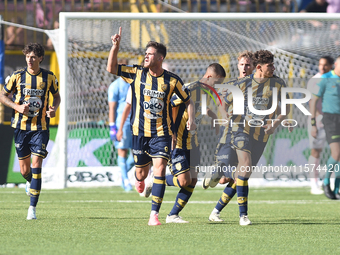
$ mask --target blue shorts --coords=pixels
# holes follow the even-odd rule
[[[22,160],[31,156],[31,154],[38,156],[45,159],[48,153],[46,149],[49,139],[49,130],[34,131],[30,131],[18,129],[15,129],[14,134],[14,139],[16,151],[18,156],[19,160]]]
[[[233,174],[235,171],[238,164],[238,158],[236,152],[232,147],[230,143],[227,139],[227,143],[224,144],[220,143],[217,146],[215,154],[216,162],[216,164],[223,173],[225,177],[232,178],[234,179]]]
[[[171,144],[172,138],[171,136],[149,137],[132,136],[132,150],[134,157],[135,167],[142,167],[146,166],[150,164],[153,158],[163,158],[168,161],[170,157]]]
[[[115,141],[114,144],[115,148],[118,149],[128,149],[132,148],[132,132],[130,126],[128,125],[123,127],[123,136],[120,142],[119,141]]]
[[[172,175],[177,176],[184,173],[189,171],[190,169],[190,150],[185,150],[176,148],[176,149],[172,151],[171,156],[170,167],[170,171]]]
[[[237,133],[233,133],[231,141],[231,144],[234,149],[248,152],[251,154],[252,164],[254,166],[256,166],[262,155],[266,145],[266,142],[259,141],[254,139],[253,137],[248,134],[241,132]]]

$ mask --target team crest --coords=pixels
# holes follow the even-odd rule
[[[237,147],[240,149],[244,147],[244,141],[241,141],[237,142]]]
[[[45,82],[41,82],[38,86],[38,89],[44,89],[45,87]]]
[[[162,90],[165,91],[167,90],[168,86],[167,84],[162,84],[161,87]]]
[[[272,91],[270,90],[266,92],[266,96],[269,97],[273,96],[272,95]]]
[[[181,163],[177,163],[175,166],[176,170],[179,170],[179,172],[182,168]]]

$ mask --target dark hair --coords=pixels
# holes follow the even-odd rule
[[[261,65],[264,64],[272,63],[274,60],[274,56],[270,51],[266,50],[259,50],[254,53],[254,62],[255,66],[259,64]]]
[[[44,54],[45,52],[44,48],[41,44],[37,43],[30,43],[25,46],[25,47],[22,51],[24,55],[26,55],[32,52],[34,52],[35,55],[39,57],[43,57],[42,61],[40,63],[42,62],[44,58]]]
[[[225,78],[226,77],[226,73],[223,67],[218,63],[213,63],[211,64],[210,64],[208,68],[211,68],[212,70],[217,76]]]
[[[166,46],[161,43],[160,43],[153,41],[149,41],[146,47],[147,50],[150,46],[151,47],[155,48],[157,53],[162,55],[165,59],[167,52]]]
[[[322,59],[326,59],[326,60],[329,65],[333,65],[334,63],[334,59],[330,56],[322,56],[322,58],[321,56],[319,60]],[[340,57],[339,55],[338,59]]]

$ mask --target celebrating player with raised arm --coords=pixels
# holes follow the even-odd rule
[[[170,99],[175,92],[179,97],[187,106],[189,115],[187,125],[188,130],[193,130],[196,126],[194,122],[194,106],[190,98],[188,90],[184,89],[182,80],[176,75],[162,68],[162,63],[166,55],[166,48],[163,44],[151,41],[147,44],[145,53],[144,66],[136,65],[130,66],[118,65],[117,60],[122,29],[119,27],[119,33],[112,36],[112,47],[110,51],[107,66],[107,71],[120,76],[129,83],[132,89],[132,104],[131,121],[133,137],[132,140],[132,145],[136,170],[135,174],[136,182],[135,181],[136,190],[140,193],[144,192],[145,185],[144,180],[148,174],[150,164],[152,160],[154,171],[154,181],[152,189],[152,205],[150,217],[148,225],[160,225],[158,217],[159,210],[163,199],[165,188],[165,174],[166,166],[170,156],[172,134],[171,127]]]
[[[26,192],[30,197],[30,205],[27,216],[27,220],[36,219],[36,209],[41,189],[41,174],[42,162],[48,153],[46,149],[49,139],[49,119],[55,117],[55,113],[61,101],[58,89],[58,82],[54,74],[50,71],[40,68],[40,64],[44,58],[44,50],[43,46],[37,43],[30,43],[22,50],[26,58],[27,67],[23,69],[15,71],[9,79],[0,95],[0,102],[13,109],[13,113],[11,121],[11,126],[15,129],[14,134],[14,138],[16,150],[19,160],[20,169],[21,173],[26,180]],[[53,105],[48,107],[49,95],[51,91],[53,98]],[[8,96],[13,93],[12,101]],[[31,154],[32,156],[32,165],[31,162]]]

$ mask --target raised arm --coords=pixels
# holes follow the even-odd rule
[[[111,35],[112,45],[109,55],[107,65],[107,71],[113,74],[117,74],[118,63],[118,59],[117,57],[119,49],[119,45],[121,40],[121,35],[122,29],[120,26],[119,31],[119,33],[112,36]]]

